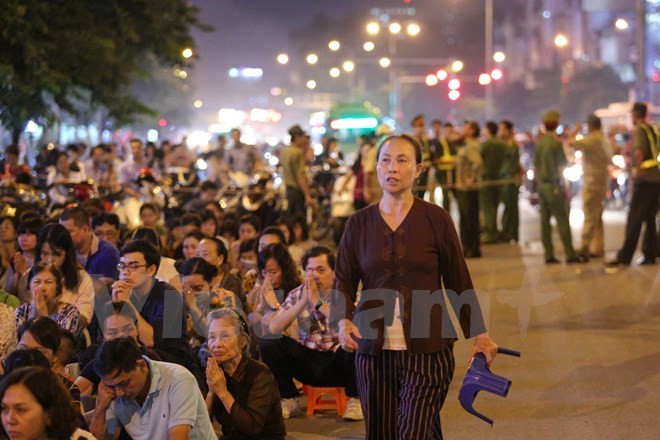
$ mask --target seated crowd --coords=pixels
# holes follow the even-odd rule
[[[305,220],[285,221],[262,229],[258,218],[250,213],[238,218],[216,208],[187,213],[166,226],[159,206],[145,203],[140,210],[141,226],[125,232],[116,215],[78,206],[69,207],[49,220],[28,211],[0,220],[3,271],[0,280],[0,338],[2,423],[0,438],[114,439],[216,439],[220,428],[222,438],[285,439],[285,419],[301,413],[299,397],[302,385],[344,387],[348,400],[344,420],[363,420],[355,379],[354,355],[340,348],[336,331],[328,324],[328,302],[334,279],[335,252],[309,241]]]

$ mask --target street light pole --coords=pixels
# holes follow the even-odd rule
[[[637,22],[636,29],[637,60],[636,73],[636,100],[640,101],[644,101],[648,99],[646,75],[646,0],[636,0],[636,10],[637,14],[636,21]]]
[[[492,72],[493,50],[493,0],[485,0],[485,68],[487,73]],[[485,122],[493,118],[493,93],[492,86],[485,86]]]
[[[396,125],[398,113],[398,86],[395,69],[395,65],[391,65],[388,72],[389,104],[389,115]],[[396,54],[396,41],[397,35],[391,32],[389,33],[388,50],[388,56],[392,62]]]

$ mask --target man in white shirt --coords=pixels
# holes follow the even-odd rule
[[[90,431],[99,439],[112,438],[122,427],[132,439],[209,440],[217,438],[213,430],[205,403],[194,376],[183,367],[170,363],[154,361],[142,356],[136,342],[130,338],[119,338],[104,343],[99,350],[93,364],[94,370],[101,378],[95,411],[90,424]]]

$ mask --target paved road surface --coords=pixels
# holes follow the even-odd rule
[[[468,343],[459,340],[455,349],[457,369],[448,398],[442,411],[444,439],[660,439],[660,343],[660,266],[634,266],[614,273],[606,273],[600,259],[585,265],[544,265],[537,212],[522,200],[521,245],[500,244],[483,247],[484,258],[468,261],[475,284],[489,301],[488,310],[490,334],[502,346],[522,351],[522,358],[498,357],[492,371],[514,381],[507,399],[483,393],[477,397],[475,408],[496,421],[493,427],[465,412],[458,403],[457,395],[467,367]],[[291,439],[356,439],[364,437],[363,423],[346,423],[330,412],[310,417],[293,418],[286,422]],[[606,249],[611,256],[622,243],[625,220],[623,211],[605,211]],[[579,244],[582,213],[573,206],[572,219],[574,243]],[[561,245],[555,233],[557,255],[563,260]]]

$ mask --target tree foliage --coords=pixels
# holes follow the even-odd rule
[[[0,122],[16,131],[21,129],[28,120],[33,118],[54,119],[58,108],[77,115],[82,109],[100,105],[106,108],[110,117],[121,123],[131,120],[137,115],[151,110],[132,95],[130,89],[133,78],[149,75],[142,67],[144,58],[151,57],[164,66],[184,65],[183,48],[194,47],[191,28],[210,29],[199,21],[197,9],[184,0],[3,0],[0,5]]]

